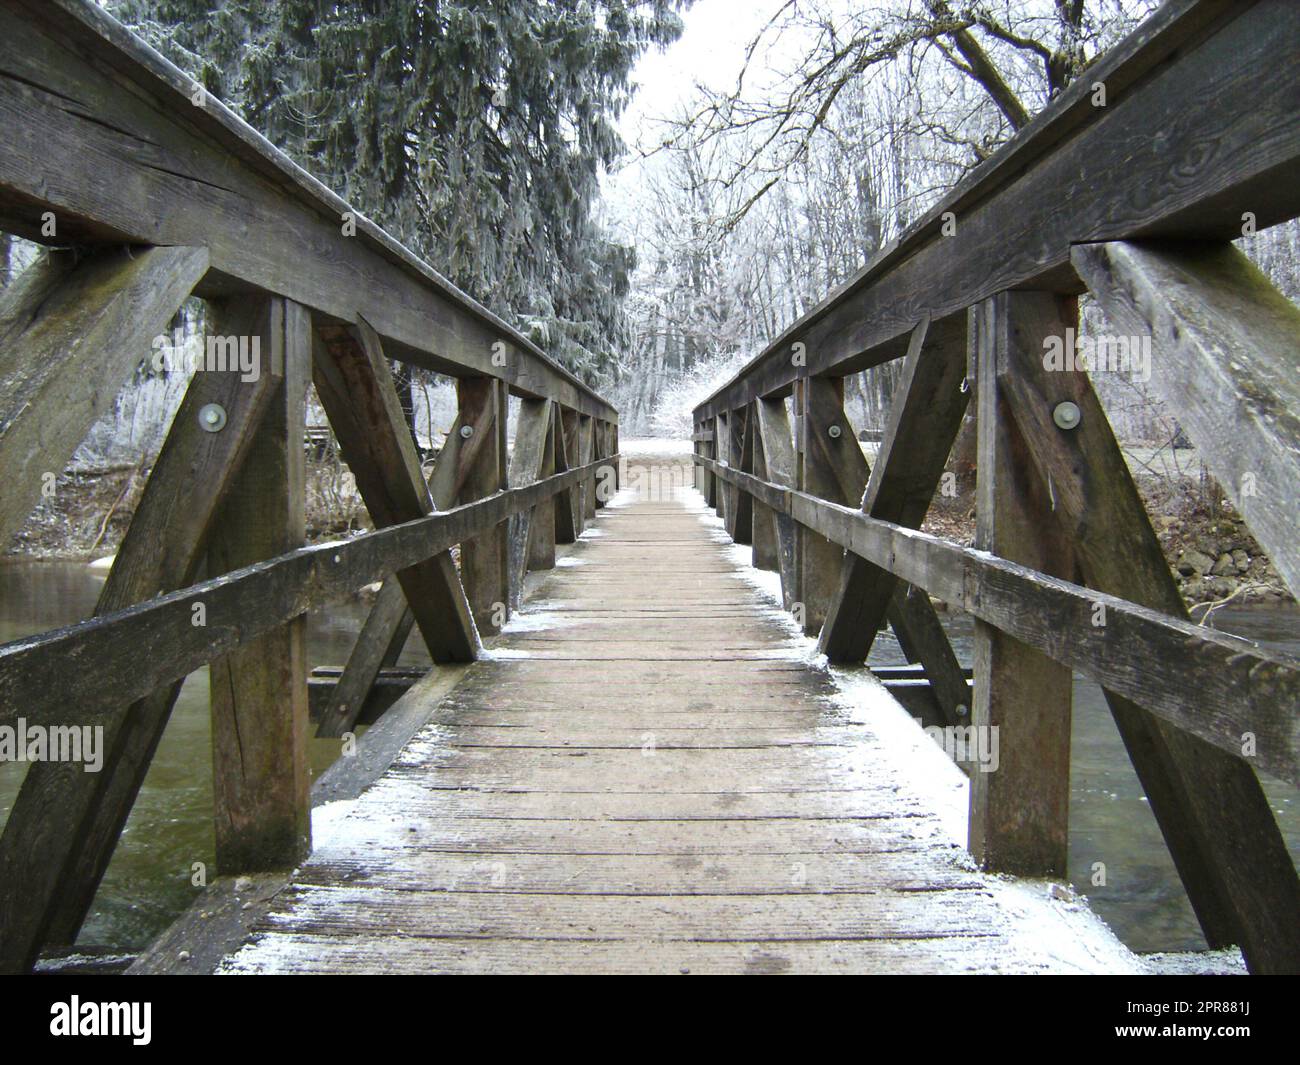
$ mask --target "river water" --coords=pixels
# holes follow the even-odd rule
[[[1072,880],[1124,941],[1137,951],[1202,949],[1205,945],[1098,687],[1076,678],[1073,725],[1070,859]],[[79,942],[133,951],[144,946],[186,907],[198,893],[191,883],[193,862],[213,863],[207,674],[203,669],[188,679]],[[89,617],[103,580],[80,563],[21,561],[0,564],[0,643]],[[1300,608],[1255,607],[1219,611],[1215,625],[1223,629],[1300,655]],[[344,663],[366,610],[357,604],[308,617],[308,666]],[[1300,807],[1292,786],[1263,777],[1264,786],[1294,856],[1300,853]],[[6,820],[26,767],[0,763],[0,824]],[[944,619],[959,657],[969,662],[972,624],[965,615]],[[323,771],[338,755],[339,741],[311,740],[312,773]],[[891,654],[889,641],[882,639],[872,661],[902,660]],[[1106,886],[1092,884],[1095,862],[1105,862]],[[422,660],[414,638],[402,662],[416,664]]]

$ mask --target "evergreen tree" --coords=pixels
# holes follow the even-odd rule
[[[614,124],[630,97],[632,65],[646,49],[675,41],[682,28],[676,12],[691,0],[280,0],[112,0],[110,9],[299,163],[420,254],[461,288],[522,328],[559,360],[594,383],[609,384],[629,337],[623,307],[635,253],[607,239],[592,216],[600,175],[624,150]]]

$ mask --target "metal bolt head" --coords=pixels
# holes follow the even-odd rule
[[[474,430],[473,426],[469,425],[463,425],[459,431],[461,438],[467,440],[472,437]]]
[[[198,413],[199,427],[208,432],[215,433],[221,431],[227,423],[227,414],[221,405],[214,403],[210,403],[203,406]]]
[[[969,715],[969,707],[965,704],[957,704],[955,708],[955,713],[959,718],[963,718]]]
[[[838,439],[842,433],[841,426],[832,424],[828,429],[828,434],[831,439]]]
[[[1064,401],[1056,405],[1053,411],[1053,420],[1058,427],[1065,430],[1075,429],[1081,422],[1081,411],[1077,404],[1071,401]]]

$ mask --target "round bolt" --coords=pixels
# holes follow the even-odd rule
[[[957,704],[955,708],[956,715],[961,718],[967,717],[969,713],[969,709],[966,704]]]
[[[838,425],[831,425],[828,429],[828,435],[833,439],[838,439],[842,433],[841,427]]]
[[[472,437],[474,430],[473,426],[469,425],[463,425],[459,431],[461,437],[467,440]]]
[[[1053,420],[1059,428],[1067,430],[1076,428],[1081,423],[1081,411],[1077,404],[1071,401],[1064,401],[1056,405],[1053,411]]]
[[[203,405],[198,414],[199,424],[203,430],[213,433],[221,431],[227,423],[227,414],[222,406],[214,403]]]

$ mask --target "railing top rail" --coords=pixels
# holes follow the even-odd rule
[[[104,239],[151,244],[197,244],[204,224],[214,233],[211,249],[213,271],[349,321],[360,312],[395,349],[390,354],[453,375],[498,376],[521,394],[550,398],[608,420],[618,420],[614,407],[495,313],[465,294],[422,259],[291,160],[221,102],[208,95],[195,106],[196,82],[89,0],[0,0],[0,21],[9,32],[0,46],[0,105],[20,101],[12,128],[16,143],[27,125],[26,143],[0,163],[0,225],[40,240],[39,212],[50,207],[60,214],[60,237],[101,243]],[[137,212],[121,186],[95,192],[88,186],[106,182],[110,173],[90,173],[98,152],[88,150],[69,158],[79,165],[60,167],[56,150],[42,167],[36,148],[84,128],[85,113],[106,116],[99,130],[132,141],[142,159],[114,158],[138,182],[151,182],[150,197],[200,212],[207,205],[214,211],[203,219],[180,220],[173,211],[152,219]],[[238,239],[288,244],[278,253],[263,247],[261,258],[237,253],[220,236],[222,200],[203,202],[201,165],[215,159],[214,150],[227,156],[211,176],[211,189],[239,194],[259,183]],[[63,129],[31,130],[45,103],[67,104],[69,95],[76,109],[63,108]],[[258,213],[270,184],[286,211],[279,233],[258,232],[256,223],[281,220],[271,210]],[[151,119],[138,94],[122,91],[123,75],[167,121],[161,137],[141,136]],[[344,266],[343,277],[298,278],[314,272],[311,260],[324,257]],[[504,369],[491,361],[497,340],[514,349]],[[410,305],[387,314],[375,308],[383,298]],[[407,284],[386,293],[381,288],[398,271]],[[345,236],[340,229],[345,215],[355,220],[355,235]],[[315,218],[308,230],[297,224],[304,207]],[[42,61],[57,68],[32,79]],[[422,332],[415,316],[434,319]],[[174,170],[161,169],[162,155]]]
[[[1084,290],[1069,264],[1071,244],[1158,236],[1230,240],[1242,235],[1242,205],[1247,203],[1260,228],[1300,215],[1300,80],[1293,45],[1300,37],[1300,6],[1256,0],[1170,0],[1095,63],[1014,137],[855,275],[777,336],[763,351],[694,410],[697,423],[763,396],[785,395],[798,377],[854,373],[903,354],[909,332],[925,312],[937,321],[1006,288],[1029,285],[1076,293]],[[790,358],[795,343],[805,344],[803,366]]]

